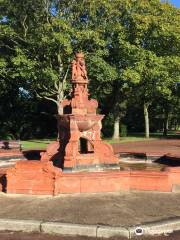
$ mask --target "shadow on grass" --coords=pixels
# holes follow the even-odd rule
[[[179,160],[175,159],[177,160],[173,159],[169,159],[168,157],[164,156],[159,159],[154,162],[156,163],[168,166],[169,167],[179,167],[180,165],[180,158]]]
[[[25,150],[27,151],[23,151],[23,153],[24,157],[28,160],[40,160],[41,157],[40,154],[42,151],[43,150]]]

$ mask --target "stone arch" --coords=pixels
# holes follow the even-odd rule
[[[94,146],[92,142],[92,140],[91,142],[88,138],[82,137],[79,138],[78,150],[80,154],[87,154],[94,153]]]

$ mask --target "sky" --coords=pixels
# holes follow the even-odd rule
[[[168,2],[170,2],[177,7],[180,7],[180,0],[171,0]]]

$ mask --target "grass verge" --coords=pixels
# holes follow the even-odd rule
[[[115,139],[117,140],[110,138],[105,138],[102,140],[111,144],[116,143],[124,143],[131,142],[144,141],[148,141],[155,140],[163,138],[162,133],[154,133],[150,134],[150,138],[145,138],[143,133],[135,133],[137,134],[133,134],[126,137],[120,137],[120,139]],[[22,147],[23,150],[34,149],[45,149],[48,144],[56,140],[54,139],[48,138],[50,139],[37,139],[23,140],[21,141]],[[175,138],[176,139],[180,139],[180,135],[170,134],[167,136],[167,139],[171,139]]]

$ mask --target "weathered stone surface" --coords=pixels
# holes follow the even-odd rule
[[[114,156],[112,148],[110,144],[102,142],[100,135],[101,127],[101,121],[104,116],[96,113],[98,102],[94,99],[89,99],[88,87],[87,86],[88,82],[88,78],[84,59],[84,55],[81,53],[76,53],[76,59],[72,63],[72,91],[70,99],[66,99],[61,103],[64,110],[64,114],[57,116],[59,136],[59,140],[54,143],[49,145],[46,152],[42,154],[41,160],[44,161],[54,160],[59,161],[59,166],[63,168],[75,168],[82,165],[105,164],[118,164],[118,159]]]
[[[173,233],[171,232],[176,231],[180,229],[180,220],[178,219],[173,219],[169,220],[166,220],[158,222],[157,222],[141,225],[139,227],[142,229],[143,233],[142,235],[159,235]],[[130,238],[137,236],[136,231],[135,231],[138,226],[135,227],[130,227],[129,230]]]
[[[83,236],[96,237],[96,232],[97,226],[95,225],[88,225],[74,224],[66,223],[50,222],[46,222],[41,224],[41,231],[44,233],[52,234],[69,235],[78,235]]]
[[[50,195],[54,195],[55,187],[55,181],[57,177],[61,175],[61,171],[57,168],[52,165],[52,162],[29,161],[28,161],[20,161],[16,163],[15,167],[7,170],[7,193],[36,194],[45,195],[43,194]]]
[[[172,190],[172,192],[176,193],[180,193],[180,184],[174,184]]]
[[[121,227],[113,227],[103,226],[99,226],[97,229],[97,237],[100,238],[109,238],[117,236],[123,236],[129,238],[129,230],[125,228]]]
[[[16,231],[33,232],[40,232],[40,227],[41,221],[35,220],[25,220],[9,219],[0,219],[0,231]]]

